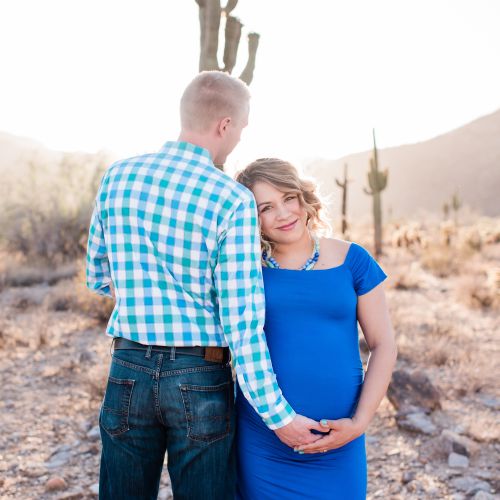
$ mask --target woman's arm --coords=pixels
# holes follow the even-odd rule
[[[342,446],[364,433],[375,413],[388,387],[396,360],[397,351],[392,327],[385,298],[384,285],[380,284],[369,292],[358,297],[357,317],[370,351],[368,366],[359,401],[353,417],[334,420],[322,420],[321,423],[324,428],[325,432],[330,431],[328,435],[314,443],[296,448],[301,453],[315,453],[328,451]]]
[[[380,284],[367,294],[358,297],[357,317],[370,351],[368,366],[360,398],[352,420],[362,433],[366,430],[387,390],[396,361],[397,351],[393,330],[390,319],[385,297],[384,285]]]

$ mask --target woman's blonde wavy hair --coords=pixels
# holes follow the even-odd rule
[[[251,190],[257,182],[266,182],[282,192],[297,194],[300,204],[305,210],[308,216],[307,221],[307,225],[311,232],[318,233],[326,233],[330,231],[330,226],[323,217],[325,210],[324,206],[319,196],[316,191],[316,183],[309,179],[301,178],[296,168],[287,161],[276,158],[260,158],[251,163],[243,170],[236,175],[236,181],[240,183]],[[260,231],[262,250],[268,252],[266,253],[271,254],[275,243],[267,239],[265,235]]]

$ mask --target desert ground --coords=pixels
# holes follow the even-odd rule
[[[384,228],[385,244],[380,263],[388,274],[387,293],[399,351],[396,370],[389,392],[367,432],[367,445],[369,465],[369,499],[483,499],[500,498],[500,428],[499,424],[500,392],[498,385],[500,317],[500,219],[478,217],[467,222],[393,222]],[[84,290],[82,259],[44,266],[23,253],[3,251],[0,258],[0,410],[2,429],[0,436],[0,499],[88,499],[97,497],[100,447],[98,417],[110,360],[110,340],[103,332],[113,303]],[[371,239],[369,225],[353,228],[348,238],[370,247]],[[160,493],[160,499],[172,498],[165,466]],[[366,361],[366,347],[360,333],[360,348]]]

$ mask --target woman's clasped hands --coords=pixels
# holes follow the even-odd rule
[[[335,420],[328,420],[324,419],[320,421],[320,424],[326,434],[320,439],[312,443],[294,447],[294,451],[300,454],[306,454],[323,453],[343,446],[363,434],[364,428],[352,418],[343,418]]]

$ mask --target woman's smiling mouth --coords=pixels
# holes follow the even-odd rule
[[[298,219],[286,225],[278,227],[277,229],[287,231],[293,229],[298,220]]]

